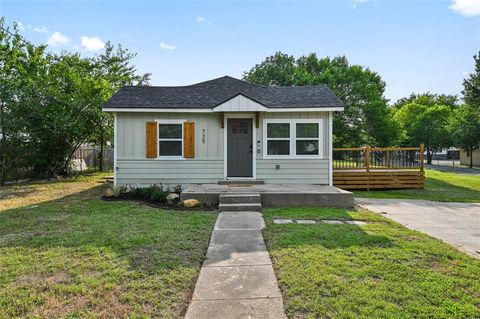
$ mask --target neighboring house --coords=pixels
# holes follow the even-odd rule
[[[473,153],[473,166],[476,167],[480,167],[480,149],[477,149],[472,152],[467,151],[462,149],[460,152],[460,163],[463,165],[470,166],[472,153]]]
[[[295,183],[332,185],[332,117],[334,111],[343,111],[343,104],[327,86],[275,87],[256,85],[227,76],[193,85],[173,87],[135,86],[122,87],[103,107],[103,111],[115,113],[115,149],[114,156],[115,185],[145,186],[160,183],[167,184],[216,183],[221,180],[260,180],[266,183]]]
[[[443,148],[439,150],[434,151],[432,155],[432,160],[459,160],[460,158],[460,150],[456,148],[452,147],[448,148]]]

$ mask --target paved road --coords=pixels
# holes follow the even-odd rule
[[[450,244],[458,249],[475,257],[480,259],[480,203],[466,203],[436,202],[425,200],[372,199],[356,198],[356,204],[366,209],[379,213],[386,212],[386,216],[398,222],[411,229],[420,231]]]
[[[445,165],[427,165],[429,164],[425,165],[426,168],[445,172],[450,172],[468,174],[476,175],[480,175],[480,169],[478,168],[458,167],[449,166]]]

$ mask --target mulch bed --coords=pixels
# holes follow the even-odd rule
[[[107,201],[131,201],[139,203],[144,204],[151,207],[158,208],[166,210],[187,211],[213,211],[217,210],[218,206],[210,203],[202,203],[198,206],[194,207],[182,207],[177,201],[175,204],[171,205],[165,202],[159,202],[148,200],[131,198],[127,197],[109,197],[102,195],[100,199]]]

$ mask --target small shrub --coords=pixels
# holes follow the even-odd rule
[[[130,192],[132,198],[139,199],[150,199],[153,191],[153,188],[151,187],[143,188],[139,187],[132,190],[131,194]]]
[[[170,192],[161,190],[155,189],[153,190],[152,190],[150,198],[152,201],[159,202],[166,202],[167,200],[167,196],[170,194],[168,193]]]
[[[115,186],[112,191],[113,192],[113,196],[116,198],[119,197],[120,193],[120,188],[117,186]]]

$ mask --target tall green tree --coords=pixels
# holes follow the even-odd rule
[[[480,109],[469,105],[464,105],[454,110],[454,113],[450,120],[449,127],[451,136],[455,145],[470,153],[470,160],[469,167],[473,168],[473,152],[478,149],[480,149]]]
[[[102,145],[112,136],[112,115],[101,112],[101,106],[121,85],[148,85],[149,74],[139,75],[132,62],[135,55],[120,47],[114,48],[109,42],[104,53],[93,57],[83,57],[77,53],[63,52],[59,54],[48,53],[45,46],[35,46],[29,43],[20,36],[17,27],[9,28],[4,27],[4,19],[0,19],[0,129],[1,135],[0,160],[0,182],[21,176],[30,177],[49,177],[67,172],[72,155],[82,142],[96,142]]]
[[[479,54],[474,56],[475,66],[475,71],[466,78],[463,82],[463,98],[466,104],[456,109],[450,121],[450,131],[455,145],[470,153],[470,161],[469,166],[473,168],[473,152],[478,149],[480,149],[480,51]]]
[[[268,57],[261,63],[256,65],[250,70],[244,73],[243,78],[250,82],[265,85],[290,86],[317,85],[325,84],[345,103],[345,111],[334,114],[334,146],[356,146],[368,144],[375,146],[389,146],[395,143],[397,139],[398,127],[392,119],[391,112],[387,105],[387,101],[384,96],[385,83],[377,73],[358,65],[351,65],[345,56],[319,58],[313,53],[296,59],[292,56],[277,51],[273,56]]]
[[[475,69],[474,73],[470,74],[468,78],[464,79],[463,84],[464,88],[462,92],[465,103],[473,107],[480,108],[480,50],[479,53],[473,57],[475,62]]]
[[[443,105],[448,106],[452,108],[456,107],[458,104],[458,100],[457,96],[453,95],[439,94],[433,94],[429,92],[419,94],[413,93],[408,97],[401,98],[394,103],[394,108],[399,109],[406,104],[414,103],[426,106]]]
[[[434,151],[451,145],[451,140],[449,135],[448,124],[452,110],[449,106],[441,105],[435,105],[431,106],[414,103],[409,103],[402,106],[395,114],[395,118],[401,126],[404,143],[408,145],[419,145],[423,143],[427,152],[427,163],[432,164],[432,155]]]
[[[151,73],[140,74],[132,62],[136,58],[136,53],[132,53],[120,45],[115,48],[110,42],[107,42],[103,53],[94,57],[92,61],[92,70],[91,75],[94,85],[90,87],[91,91],[89,94],[90,99],[96,114],[95,120],[97,129],[92,136],[88,140],[100,146],[99,169],[103,170],[104,147],[107,141],[113,141],[113,115],[110,113],[106,113],[101,110],[101,105],[107,101],[117,90],[123,86],[130,85],[138,86],[139,85],[148,85]]]

